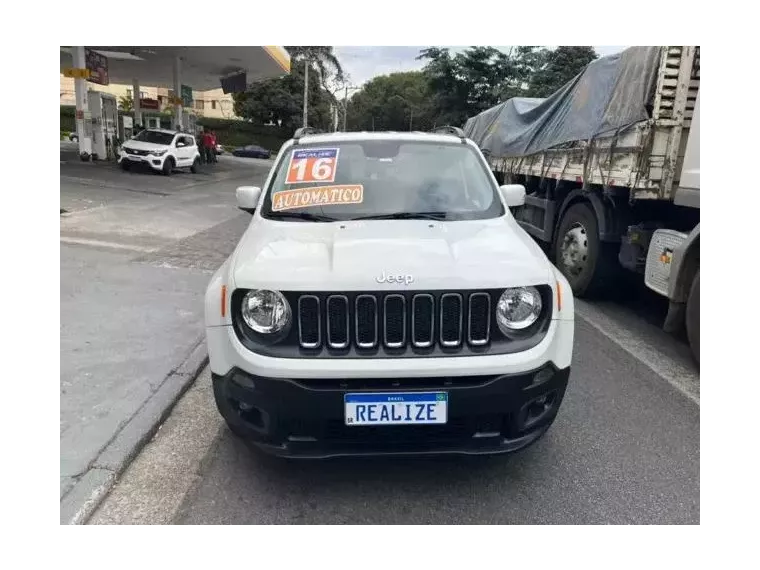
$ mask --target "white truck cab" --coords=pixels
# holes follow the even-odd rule
[[[525,189],[517,184],[499,187],[479,149],[459,129],[448,127],[434,133],[344,133],[320,134],[301,129],[281,149],[263,188],[238,187],[237,206],[252,215],[250,225],[232,254],[212,277],[205,298],[206,337],[217,406],[232,430],[273,454],[295,457],[412,453],[500,453],[518,450],[536,441],[554,422],[569,379],[574,331],[573,299],[568,282],[512,217],[509,208],[523,203]]]

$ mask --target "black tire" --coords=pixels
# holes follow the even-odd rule
[[[685,319],[687,335],[692,354],[698,365],[700,361],[700,273],[698,269],[693,280],[687,302]]]
[[[612,291],[619,273],[619,267],[617,259],[617,249],[614,244],[602,243],[599,236],[598,222],[593,208],[588,203],[576,203],[566,210],[560,222],[554,243],[553,251],[554,263],[567,279],[575,295],[579,297],[594,297],[601,296]],[[586,248],[578,253],[578,265],[570,266],[565,263],[563,256],[563,245],[570,230],[575,230],[580,247]]]
[[[121,169],[125,171],[129,171],[130,167],[130,165],[128,161],[126,160],[122,160],[120,164]]]
[[[164,162],[162,169],[162,174],[166,176],[170,176],[172,173],[173,169],[175,165],[174,163],[174,159],[172,157],[168,157]]]
[[[200,165],[200,158],[196,157],[193,162],[193,163],[190,168],[191,173],[197,173],[199,169]]]

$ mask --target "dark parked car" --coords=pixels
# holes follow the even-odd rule
[[[232,151],[233,156],[255,158],[263,158],[268,159],[271,155],[270,151],[260,146],[256,145],[248,145],[246,146],[237,148]]]

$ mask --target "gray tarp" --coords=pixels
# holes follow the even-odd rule
[[[493,157],[520,156],[535,153],[567,142],[589,139],[597,135],[617,130],[650,117],[647,108],[652,101],[660,59],[661,47],[631,47],[622,52],[593,61],[578,75],[547,99],[516,98],[510,99],[468,120],[464,128],[465,134]]]

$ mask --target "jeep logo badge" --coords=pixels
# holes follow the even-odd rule
[[[379,283],[396,283],[401,284],[410,285],[414,280],[413,276],[409,274],[403,275],[386,275],[384,271],[383,271],[382,275],[374,278]]]

